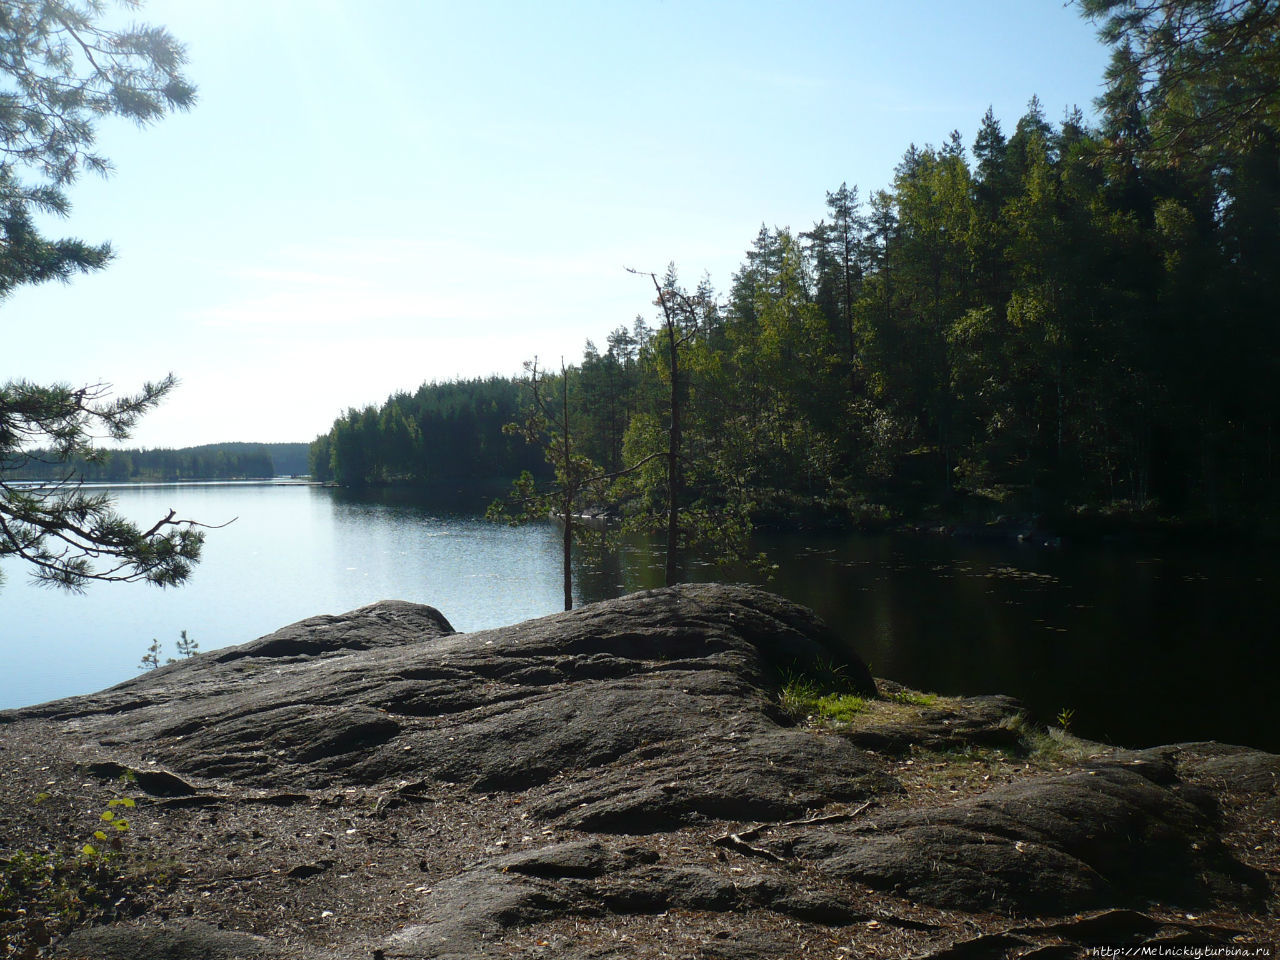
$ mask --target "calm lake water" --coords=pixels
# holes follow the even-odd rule
[[[1073,710],[1072,729],[1080,734],[1137,746],[1194,739],[1220,739],[1280,751],[1280,712],[1270,700],[1280,668],[1278,561],[1265,551],[1142,551],[981,545],[945,539],[846,535],[821,538],[773,537],[761,543],[780,568],[769,588],[818,610],[878,675],[941,693],[1008,693],[1023,699],[1042,720]],[[167,592],[140,585],[94,585],[82,597],[32,587],[22,566],[7,560],[0,595],[0,644],[6,668],[0,676],[0,708],[96,690],[137,674],[140,659],[154,637],[171,653],[182,629],[206,650],[249,640],[306,616],[343,611],[387,597],[431,603],[460,630],[475,630],[555,612],[560,608],[559,531],[552,523],[514,529],[420,505],[401,495],[355,498],[336,490],[296,485],[196,484],[131,487],[117,491],[119,509],[139,521],[152,521],[170,508],[207,523],[236,522],[208,534],[204,559],[189,585]],[[575,559],[578,600],[584,602],[660,584],[663,560],[643,540],[632,540],[612,557]],[[694,579],[743,579],[733,573],[695,565]]]

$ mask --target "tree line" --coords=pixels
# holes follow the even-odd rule
[[[1274,511],[1275,501],[1280,237],[1280,155],[1275,137],[1258,138],[1228,166],[1200,157],[1161,166],[1124,147],[1145,140],[1135,104],[1113,103],[1095,128],[1075,112],[1052,124],[1034,99],[1008,135],[989,110],[970,146],[955,132],[941,145],[908,148],[890,185],[867,196],[843,184],[826,195],[828,216],[803,232],[762,226],[723,297],[705,280],[689,292],[670,266],[654,302],[677,305],[673,335],[639,317],[565,369],[575,448],[602,472],[621,472],[664,446],[678,412],[682,463],[691,494],[713,508],[739,503],[757,517],[864,514],[959,503],[1053,515],[1087,508],[1214,519],[1252,517]],[[513,380],[432,385],[342,418],[312,447],[314,473],[349,483],[538,472],[501,424],[520,420],[521,393]],[[647,510],[670,483],[656,464],[611,493]]]
[[[513,406],[480,424],[470,442],[507,454],[484,465],[521,478],[497,515],[518,518],[552,511],[564,518],[567,557],[575,514],[605,508],[633,527],[666,532],[669,581],[677,553],[705,543],[719,556],[745,554],[751,527],[763,523],[931,517],[976,520],[1012,514],[1066,527],[1097,518],[1172,519],[1215,527],[1273,530],[1280,502],[1276,443],[1280,403],[1280,86],[1273,51],[1280,47],[1280,8],[1273,3],[1084,1],[1115,48],[1096,123],[1075,110],[1052,122],[1035,98],[1009,131],[988,109],[970,143],[954,131],[938,145],[909,146],[888,185],[865,194],[844,183],[826,194],[826,216],[801,232],[762,225],[723,295],[706,279],[688,288],[672,264],[661,277],[636,269],[639,283],[653,282],[655,311],[609,333],[603,351],[590,341],[576,365],[529,364],[523,411],[514,380],[500,388]],[[342,482],[376,481],[409,455],[424,463],[458,443],[440,418],[402,419],[402,398],[349,415],[312,448]],[[502,421],[545,453],[541,470],[517,462],[520,447],[500,446]],[[469,395],[474,386],[438,384],[425,389],[436,398]]]
[[[826,195],[828,216],[801,233],[763,226],[723,297],[706,280],[687,292],[673,266],[656,285],[656,328],[641,318],[550,378],[532,364],[523,401],[514,380],[433,385],[343,417],[310,448],[314,474],[350,485],[400,480],[471,485],[476,477],[515,474],[532,494],[539,475],[559,485],[565,518],[588,495],[640,524],[666,525],[670,554],[700,537],[731,544],[760,519],[953,511],[960,507],[1066,515],[1087,509],[1241,522],[1275,521],[1280,222],[1280,6],[1270,0],[1077,0],[1114,48],[1097,125],[1074,112],[1051,124],[1035,99],[1008,136],[989,110],[971,145],[954,132],[940,145],[908,149],[890,184],[865,196],[844,185]],[[106,27],[101,3],[17,0],[0,27],[1,73],[11,79],[0,142],[0,300],[12,289],[97,271],[112,259],[109,244],[44,237],[36,220],[68,214],[67,190],[83,169],[110,170],[93,146],[96,120],[119,115],[143,125],[196,102],[181,45],[161,27]],[[182,583],[200,555],[201,525],[170,513],[145,530],[118,517],[109,498],[79,490],[73,468],[98,464],[96,436],[120,441],[177,383],[172,374],[117,398],[103,385],[0,383],[0,554],[27,560],[37,579],[76,590],[92,579]],[[57,460],[72,481],[49,490],[9,482],[45,458]],[[520,440],[532,431],[543,442],[543,459]]]
[[[310,444],[309,469],[313,479],[354,487],[392,483],[409,483],[426,488],[474,485],[477,481],[503,484],[526,469],[545,474],[541,453],[503,430],[505,425],[518,419],[524,400],[520,383],[508,378],[493,378],[424,384],[414,393],[396,393],[381,405],[349,410],[335,421],[330,431]]]
[[[60,481],[70,476],[92,482],[119,482],[236,479],[257,479],[306,474],[308,468],[307,457],[308,445],[304,443],[257,444],[252,443],[219,443],[184,448],[110,449],[63,459],[55,451],[44,449],[31,450],[25,457],[25,461],[5,471],[11,479]]]

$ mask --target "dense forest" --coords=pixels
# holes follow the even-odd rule
[[[469,486],[480,480],[507,483],[525,469],[546,474],[542,453],[518,438],[504,433],[504,426],[518,418],[524,399],[522,387],[517,381],[496,377],[486,379],[422,385],[414,394],[394,394],[379,408],[352,409],[335,421],[331,431],[315,440],[310,446],[310,472],[314,479],[354,486],[391,481],[406,481],[433,488]]]
[[[1219,23],[1213,5],[1183,3],[1180,32],[1160,32],[1136,15],[1106,21],[1118,45],[1097,124],[1076,111],[1052,122],[1034,97],[1010,131],[988,110],[970,144],[954,131],[938,146],[908,147],[889,185],[865,194],[844,184],[826,194],[827,216],[802,232],[762,225],[723,296],[706,280],[686,290],[673,264],[660,278],[654,313],[608,335],[603,352],[589,341],[581,361],[544,381],[544,389],[565,399],[574,452],[600,474],[624,472],[606,497],[643,511],[665,496],[662,471],[641,465],[677,435],[684,496],[711,509],[747,509],[754,518],[1041,515],[1059,523],[1084,516],[1171,517],[1210,524],[1254,524],[1276,516],[1280,390],[1280,107],[1273,53],[1278,15],[1273,4],[1243,5],[1255,18]],[[503,424],[523,419],[517,380],[428,385],[376,408],[350,411],[312,445],[312,472],[345,483],[462,481],[550,469]],[[1124,4],[1095,0],[1086,6],[1099,16]]]
[[[45,451],[35,450],[26,455],[23,463],[6,468],[6,475],[15,479],[30,480],[60,480],[72,475],[89,482],[120,482],[231,479],[255,479],[302,475],[308,471],[308,445],[304,443],[236,443],[232,442],[175,449],[120,449],[99,451],[94,459],[78,457],[65,461]]]

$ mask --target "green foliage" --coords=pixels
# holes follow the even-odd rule
[[[139,669],[153,669],[158,668],[161,664],[161,658],[162,646],[158,640],[153,638],[153,640],[142,657],[139,665]]]
[[[1137,144],[1156,162],[1184,162],[1198,154],[1238,155],[1250,153],[1260,136],[1280,137],[1280,80],[1274,51],[1280,44],[1280,8],[1266,0],[1222,4],[1213,0],[1163,0],[1159,3],[1130,0],[1080,0],[1085,14],[1101,23],[1100,34],[1117,49],[1107,76],[1108,90],[1102,101],[1112,115],[1123,114],[1132,126],[1139,111],[1146,116]]]
[[[629,421],[634,414],[640,375],[635,339],[624,327],[618,327],[608,336],[608,346],[605,354],[599,354],[591,340],[587,342],[582,363],[577,372],[577,388],[572,401],[579,419],[582,444],[585,455],[611,474],[623,470],[623,444]]]
[[[626,506],[624,529],[666,535],[666,582],[678,580],[680,556],[690,553],[717,564],[746,564],[768,572],[767,558],[751,551],[751,537],[756,503],[742,467],[742,449],[730,425],[750,418],[735,416],[731,404],[747,399],[745,393],[728,384],[730,339],[714,291],[705,280],[691,295],[680,284],[673,264],[661,281],[650,273],[662,319],[657,333],[643,341],[638,356],[641,388],[623,442],[623,471],[610,494]]]
[[[0,9],[0,73],[6,80],[0,99],[0,289],[0,300],[17,286],[71,278],[74,274],[102,268],[112,255],[108,244],[92,245],[73,239],[50,241],[40,236],[33,223],[37,214],[65,216],[71,207],[64,191],[86,169],[103,175],[111,170],[109,159],[95,151],[95,123],[104,116],[121,116],[144,126],[172,109],[188,109],[195,101],[195,91],[182,74],[185,50],[165,29],[139,24],[116,30],[101,23],[106,5],[98,0],[11,0]]]
[[[887,711],[891,717],[898,707],[927,708],[938,704],[937,695],[902,689],[872,699],[860,694],[849,680],[846,668],[829,660],[820,660],[802,668],[797,664],[782,672],[778,703],[794,721],[822,724],[849,724],[864,716],[883,718]]]
[[[824,693],[821,686],[809,679],[799,679],[786,682],[779,696],[780,703],[785,712],[797,721],[810,720],[846,723],[867,710],[867,701],[862,697],[849,693]]]
[[[60,481],[71,473],[88,482],[160,481],[223,479],[259,479],[285,475],[299,475],[307,472],[307,444],[286,444],[218,443],[178,449],[139,449],[123,448],[98,451],[65,459],[60,458],[56,451],[45,449],[32,450],[25,463],[8,471],[11,479]]]
[[[16,287],[58,280],[105,266],[111,248],[70,239],[48,241],[33,226],[36,215],[65,215],[70,208],[64,190],[84,168],[105,174],[110,163],[94,150],[95,123],[104,116],[121,116],[144,125],[171,109],[185,109],[194,102],[194,89],[182,76],[184,49],[163,29],[138,24],[121,30],[103,25],[104,3],[85,0],[15,0],[0,8],[0,238],[0,300]],[[73,461],[95,459],[95,438],[125,439],[139,417],[156,405],[175,384],[172,375],[132,396],[108,397],[105,386],[38,385],[21,380],[0,384],[0,555],[25,559],[38,583],[78,590],[91,580],[141,580],[163,586],[183,583],[199,556],[202,534],[172,513],[145,531],[116,514],[106,496],[84,492],[75,481]],[[14,472],[44,459],[59,465],[53,483],[35,489],[13,483]]]
[[[1065,731],[1069,731],[1075,716],[1075,708],[1065,707],[1058,712],[1055,719],[1058,727]]]
[[[177,662],[174,658],[168,658],[161,660],[163,645],[154,637],[151,643],[142,657],[138,668],[144,670],[158,668],[162,663],[171,664]],[[189,637],[185,629],[180,632],[179,638],[176,644],[176,649],[180,657],[187,658],[196,656],[199,652],[199,642]]]
[[[828,694],[817,701],[816,712],[819,719],[829,721],[847,723],[852,721],[855,716],[864,712],[868,705],[864,698],[850,694]]]
[[[193,657],[199,653],[199,643],[194,639],[188,637],[187,631],[183,629],[176,644],[176,648],[180,657],[187,658]]]
[[[177,518],[173,511],[146,530],[116,514],[108,494],[84,490],[69,471],[58,481],[38,486],[23,485],[10,480],[10,471],[28,464],[38,455],[26,444],[44,438],[51,456],[60,463],[92,454],[92,436],[95,429],[117,439],[126,436],[137,420],[174,386],[172,376],[158,384],[147,384],[139,395],[107,399],[103,388],[44,387],[20,381],[0,386],[0,557],[16,556],[30,563],[36,582],[80,591],[90,580],[117,581],[140,580],[161,586],[177,585],[186,580],[199,556],[204,537],[196,522]]]
[[[7,956],[39,956],[54,937],[85,923],[113,919],[147,882],[145,871],[121,863],[125,853],[123,839],[132,827],[125,813],[136,808],[136,801],[126,795],[111,798],[99,815],[88,841],[72,854],[64,851],[19,851],[0,859],[0,950]],[[52,796],[43,792],[32,799],[35,804],[47,802]]]
[[[867,701],[855,692],[844,665],[828,660],[819,660],[802,668],[797,664],[783,671],[779,702],[785,712],[798,722],[809,720],[847,722],[867,708]]]
[[[889,186],[864,194],[845,184],[826,195],[828,217],[803,233],[761,225],[723,299],[704,280],[692,294],[681,286],[674,265],[655,281],[654,313],[612,333],[605,354],[589,343],[580,367],[566,366],[578,454],[619,477],[605,497],[630,529],[667,532],[669,558],[692,551],[709,558],[743,559],[756,524],[796,525],[812,518],[855,522],[921,512],[1047,515],[1058,524],[1084,511],[1251,524],[1280,512],[1274,440],[1280,421],[1280,272],[1280,93],[1273,54],[1280,12],[1273,3],[1082,1],[1118,48],[1096,129],[1076,110],[1052,122],[1034,97],[1007,135],[991,109],[980,121],[970,156],[959,134],[906,151]],[[338,479],[388,476],[368,440],[349,445],[337,430],[315,449],[329,452]],[[348,416],[355,433],[386,421],[386,408]],[[512,463],[506,477],[538,469]],[[414,432],[387,428],[403,445]]]
[[[816,712],[818,702],[824,695],[817,683],[807,678],[799,677],[792,677],[785,680],[779,694],[779,702],[783,709],[793,720],[802,721]]]
[[[0,946],[7,950],[6,956],[40,956],[39,950],[49,944],[53,937],[90,922],[102,922],[115,918],[138,889],[147,883],[145,877],[122,870],[119,861],[97,854],[70,857],[62,854],[17,852],[6,858],[0,858]]]
[[[425,384],[412,394],[394,394],[382,406],[348,410],[329,431],[310,444],[310,472],[314,479],[354,487],[404,481],[427,489],[456,484],[474,487],[477,482],[514,477],[526,470],[539,479],[549,476],[540,449],[526,444],[522,437],[503,430],[508,423],[524,419],[526,402],[520,382],[497,377],[450,383]]]
[[[81,854],[89,859],[107,857],[123,850],[123,842],[120,835],[130,830],[129,820],[115,812],[116,808],[133,809],[136,805],[134,799],[127,797],[117,797],[108,801],[108,808],[100,814],[99,819],[104,825],[92,832],[92,841],[82,846]],[[93,840],[99,844],[94,847]]]
[[[604,485],[608,477],[591,459],[582,453],[583,441],[571,395],[571,384],[577,385],[578,377],[571,375],[562,362],[560,375],[555,377],[539,370],[536,359],[525,365],[529,375],[525,382],[531,400],[522,419],[504,426],[504,433],[520,436],[530,445],[540,446],[553,472],[552,484],[540,490],[530,471],[523,471],[517,479],[507,501],[495,501],[486,512],[487,518],[515,524],[554,515],[562,526],[562,560],[564,609],[569,610],[573,604],[572,571],[572,549],[579,516],[584,509],[602,502]]]
[[[83,168],[102,173],[110,170],[110,161],[93,151],[95,121],[103,116],[123,116],[143,126],[173,109],[186,109],[195,102],[195,90],[181,74],[186,51],[164,28],[135,24],[119,30],[101,24],[106,4],[89,0],[10,0],[0,18],[0,70],[14,78],[14,90],[0,100],[0,147],[8,165],[21,165],[35,171],[42,180],[56,186],[72,182]],[[121,5],[136,8],[136,0],[125,0]]]
[[[80,923],[92,909],[104,906],[98,883],[98,871],[56,855],[18,852],[0,861],[0,935],[10,955],[26,949],[29,956],[38,956],[34,951],[48,944],[56,932]]]

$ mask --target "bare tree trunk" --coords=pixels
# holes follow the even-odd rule
[[[572,571],[571,566],[572,531],[573,517],[571,504],[567,504],[564,513],[563,550],[563,576],[564,608],[567,612],[573,608]]]
[[[668,489],[667,548],[665,572],[665,582],[669,587],[678,581],[677,556],[678,534],[678,509],[680,489],[679,460],[681,433],[678,387],[678,354],[675,327],[668,313],[667,326],[669,347],[670,397],[670,423],[668,453]]]
[[[849,385],[851,398],[856,395],[858,378],[857,367],[855,326],[852,305],[852,269],[853,251],[849,236],[849,229],[847,225],[842,229],[842,239],[843,255],[842,270],[844,285],[844,296],[843,309],[845,324],[849,345]]]
[[[570,425],[568,399],[568,379],[563,357],[561,363],[562,408],[562,452],[566,485],[563,509],[563,574],[564,608],[567,612],[573,608],[571,555],[573,531],[573,513],[576,490],[573,478],[573,466],[571,456]]]
[[[682,440],[680,414],[678,349],[688,339],[679,335],[675,305],[683,305],[692,326],[697,329],[697,313],[686,296],[677,289],[664,291],[655,273],[642,274],[633,270],[629,272],[650,276],[657,295],[657,303],[663,311],[669,351],[668,359],[670,382],[670,422],[666,455],[668,492],[665,582],[669,587],[679,581],[678,561],[679,515],[681,491],[680,454]]]

